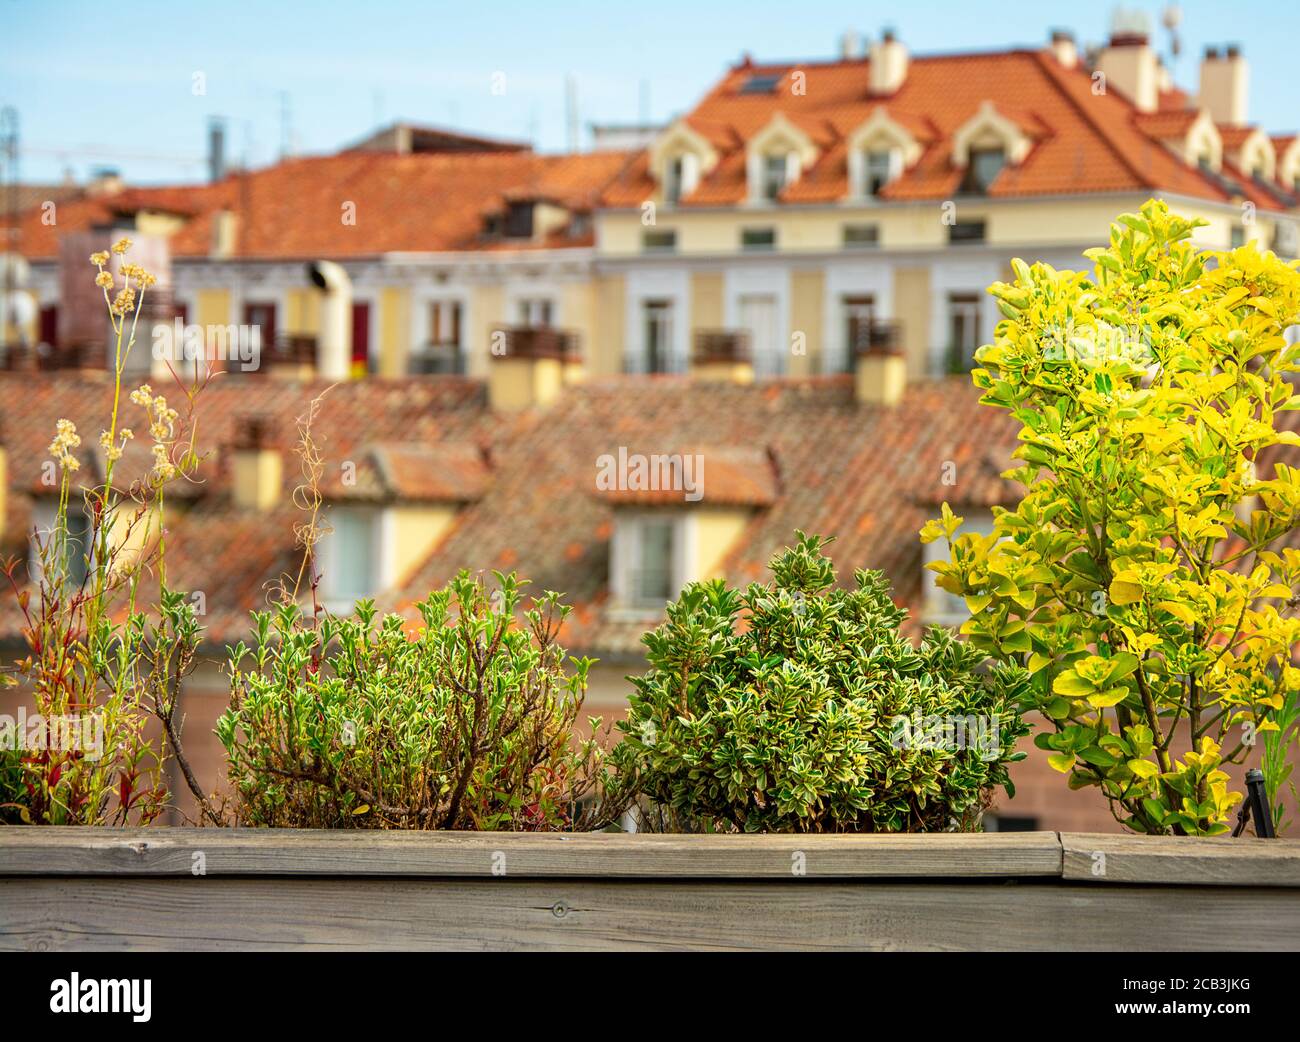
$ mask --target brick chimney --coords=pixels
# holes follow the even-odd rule
[[[893,29],[885,29],[880,41],[871,43],[869,49],[869,90],[872,95],[891,95],[901,88],[906,78],[909,64],[909,53],[907,47],[897,39]]]
[[[533,407],[545,408],[558,398],[567,382],[571,382],[579,359],[576,340],[572,334],[548,327],[507,327],[494,330],[491,335],[488,380],[488,396],[491,407],[500,411],[512,411]]]
[[[755,376],[748,333],[743,331],[721,330],[701,330],[696,332],[691,364],[691,374],[694,379],[704,381],[753,384]]]
[[[1156,53],[1149,45],[1149,30],[1145,23],[1145,15],[1121,12],[1115,18],[1109,42],[1098,57],[1096,67],[1104,76],[1107,91],[1114,89],[1129,99],[1140,112],[1154,112],[1158,107],[1159,81],[1159,64]]]
[[[282,495],[283,469],[281,453],[275,446],[270,418],[260,415],[245,415],[235,419],[235,438],[232,448],[232,498],[236,506],[242,509],[264,511],[276,506]]]
[[[1198,99],[1200,107],[1207,109],[1217,124],[1244,125],[1248,119],[1248,100],[1249,70],[1248,65],[1238,46],[1234,44],[1224,48],[1222,52],[1213,47],[1207,47],[1200,68],[1199,93]]]

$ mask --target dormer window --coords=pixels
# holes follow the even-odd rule
[[[333,508],[328,519],[331,530],[322,542],[322,600],[328,610],[337,614],[351,615],[357,600],[374,596],[380,588],[379,559],[379,518],[377,509],[363,505]]]
[[[1023,126],[999,112],[992,103],[985,101],[975,114],[953,134],[952,163],[963,172],[958,191],[966,194],[983,195],[988,193],[998,176],[1007,165],[1023,163],[1032,147],[1032,140]]]
[[[1006,164],[1006,151],[1001,148],[982,148],[971,150],[968,167],[961,188],[964,193],[982,195],[987,194],[994,181]]]
[[[56,505],[51,501],[39,501],[34,511],[33,537],[29,545],[28,573],[34,583],[43,575],[45,563],[63,572],[68,588],[80,588],[87,576],[87,557],[92,556],[90,543],[91,535],[90,520],[85,511],[70,505],[66,515],[66,529],[60,529]]]
[[[765,204],[777,201],[787,187],[797,181],[803,171],[808,169],[817,161],[818,149],[808,134],[779,112],[766,126],[751,138],[747,146],[747,177],[750,203]]]
[[[884,107],[876,109],[869,118],[852,133],[847,141],[848,183],[850,198],[867,199],[879,196],[887,185],[903,175],[905,169],[919,161],[923,146],[905,126],[889,115]]]

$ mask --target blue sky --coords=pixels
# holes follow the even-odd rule
[[[685,109],[745,50],[762,59],[830,57],[845,28],[873,36],[892,25],[914,52],[977,50],[1044,42],[1050,26],[1070,27],[1083,44],[1104,39],[1113,8],[1110,4],[983,2],[718,2],[671,0],[631,5],[591,2],[516,3],[360,2],[96,3],[55,0],[0,0],[0,105],[14,105],[21,116],[23,180],[58,179],[68,167],[81,178],[94,166],[113,166],[137,182],[201,180],[209,116],[228,118],[228,154],[259,166],[279,156],[286,97],[293,151],[328,152],[398,117],[529,140],[550,151],[565,146],[565,76],[575,79],[581,122],[636,122],[647,103],[650,118],[660,122]],[[1174,69],[1181,85],[1194,87],[1199,56],[1205,43],[1239,42],[1252,65],[1251,113],[1273,132],[1300,127],[1300,93],[1294,79],[1300,4],[1239,0],[1183,3],[1183,55]],[[1152,17],[1159,48],[1165,50],[1159,3],[1129,3]],[[505,95],[491,93],[496,72],[505,73]],[[193,93],[194,73],[204,74],[206,95]]]

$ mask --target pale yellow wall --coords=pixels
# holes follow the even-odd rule
[[[393,506],[390,510],[388,534],[391,538],[389,550],[392,556],[389,563],[391,570],[388,583],[393,586],[401,586],[423,562],[441,539],[456,516],[456,508],[449,504]]]
[[[687,577],[687,581],[695,581],[717,577],[721,574],[720,568],[726,555],[735,545],[751,518],[750,511],[739,508],[702,507],[694,512],[695,540],[695,570],[697,574]],[[707,464],[706,460],[705,479],[707,489]]]
[[[562,284],[560,295],[560,312],[563,328],[577,333],[579,338],[579,348],[583,361],[582,369],[586,367],[588,358],[598,350],[595,344],[598,333],[596,314],[596,291],[590,282]],[[570,376],[577,377],[581,375],[581,370],[574,371],[572,366]]]
[[[482,377],[489,375],[492,362],[490,351],[493,330],[509,323],[505,311],[505,298],[504,287],[500,284],[474,287],[470,306],[473,328],[467,331],[467,347],[469,354],[467,373],[475,376]]]
[[[594,338],[587,352],[587,364],[591,373],[597,375],[609,375],[621,372],[624,348],[626,295],[626,279],[621,275],[603,275],[595,277],[595,297]]]
[[[691,296],[691,327],[692,333],[697,330],[721,329],[725,326],[724,277],[721,272],[693,272],[691,276],[690,292]]]
[[[791,338],[786,348],[792,352],[789,361],[789,373],[795,377],[821,371],[820,358],[823,351],[824,272],[820,270],[792,271],[790,306]],[[797,333],[804,334],[803,355],[793,353],[793,337]]]
[[[202,289],[195,294],[195,314],[188,321],[204,326],[223,326],[231,322],[231,292],[226,289]]]
[[[936,202],[899,207],[837,206],[823,208],[737,207],[729,210],[692,212],[683,209],[660,215],[657,228],[676,231],[678,254],[726,254],[739,252],[740,230],[745,226],[769,226],[777,229],[777,253],[801,251],[841,251],[844,224],[874,223],[880,226],[880,244],[883,249],[941,248],[947,245],[947,228],[941,202]],[[1136,210],[1146,198],[1138,196],[1032,202],[958,201],[954,215],[957,220],[987,220],[989,242],[1006,245],[1104,243],[1110,223],[1118,213]],[[606,212],[599,215],[601,252],[610,255],[642,254],[640,212]]]
[[[894,270],[894,287],[893,316],[901,325],[904,350],[907,358],[909,378],[923,379],[929,372],[931,281],[929,267],[899,267]]]
[[[108,540],[114,548],[115,571],[126,571],[136,566],[142,553],[157,542],[159,534],[159,511],[156,503],[142,508],[133,505],[114,514],[108,525]],[[168,506],[169,523],[176,523],[176,509]]]
[[[409,348],[411,322],[409,290],[399,287],[386,287],[380,290],[378,331],[379,345],[379,376],[394,377],[405,375]]]
[[[292,335],[316,335],[320,328],[320,308],[321,294],[318,290],[308,287],[287,290],[285,294],[285,312],[283,320],[283,332]]]

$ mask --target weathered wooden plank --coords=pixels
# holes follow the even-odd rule
[[[1110,884],[1152,883],[1175,885],[1196,885],[1269,887],[1300,887],[1300,840],[1281,839],[1162,837],[1098,834],[1062,833],[1063,875],[1066,880]]]
[[[277,950],[300,949],[489,950],[520,949],[627,950],[635,949],[1074,950],[1291,950],[1300,931],[1300,891],[1227,888],[1213,894],[1214,916],[1205,916],[1205,888],[1114,886],[1098,889],[1048,882],[700,882],[474,879],[94,878],[28,878],[0,879],[0,950]]]
[[[201,870],[207,876],[281,875],[290,876],[558,877],[696,879],[987,877],[1060,877],[1060,843],[1055,833],[892,835],[739,835],[713,836],[590,834],[538,834],[167,828],[130,829],[0,828],[0,876],[189,876]]]

